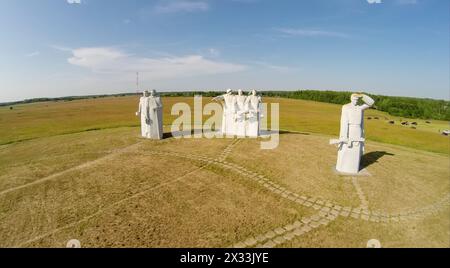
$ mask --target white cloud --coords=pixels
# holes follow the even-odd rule
[[[40,52],[39,51],[36,51],[29,53],[24,56],[28,57],[35,57],[40,55]]]
[[[93,47],[91,48],[80,48],[71,50],[72,56],[67,60],[70,64],[86,68],[94,72],[101,73],[121,74],[126,75],[136,72],[144,73],[147,78],[152,79],[164,79],[195,76],[237,72],[245,70],[246,66],[238,64],[209,60],[199,55],[189,55],[178,57],[170,57],[156,58],[138,57],[134,55],[127,54],[115,48],[105,47]]]
[[[300,68],[287,66],[276,65],[263,61],[253,61],[250,63],[252,63],[263,68],[273,70],[279,72],[288,72],[300,70],[298,69]]]
[[[203,1],[199,1],[179,0],[167,0],[161,2],[157,5],[155,6],[154,10],[158,13],[170,13],[187,12],[191,12],[206,11],[209,9],[209,5],[207,2]]]
[[[290,28],[278,28],[274,30],[276,30],[281,33],[287,36],[294,36],[315,37],[331,37],[346,38],[350,37],[346,34],[338,32],[334,32],[319,30],[296,29]]]
[[[368,0],[366,1],[370,4],[381,4],[382,2],[382,0]]]
[[[67,0],[67,3],[70,4],[81,4],[81,0]]]
[[[213,56],[211,57],[216,57],[220,56],[221,53],[220,50],[219,50],[215,48],[209,48],[208,51],[209,55]]]

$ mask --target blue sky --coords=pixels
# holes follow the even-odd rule
[[[319,89],[363,91],[380,94],[449,99],[449,0],[317,0],[313,1],[285,0],[151,0],[0,0],[0,102],[19,100],[27,98],[129,92],[136,91],[135,72],[140,71],[141,88],[162,90],[199,90],[232,88],[255,89]]]

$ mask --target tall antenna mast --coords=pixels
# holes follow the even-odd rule
[[[136,91],[139,92],[139,72],[136,72]]]

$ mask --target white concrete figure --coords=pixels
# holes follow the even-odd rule
[[[238,94],[239,95],[235,96],[236,100],[235,123],[235,132],[236,136],[241,137],[245,137],[246,135],[246,115],[248,110],[246,106],[246,102],[247,96],[244,95],[242,90],[238,89]]]
[[[136,116],[140,116],[141,118],[141,136],[143,137],[147,137],[147,133],[149,132],[149,128],[148,107],[148,91],[144,91],[142,96],[139,101],[138,111],[136,112]]]
[[[256,90],[252,90],[250,94],[246,99],[245,104],[247,110],[246,135],[248,137],[258,137],[260,133],[260,123],[262,115],[262,101],[261,97],[256,95],[257,94]]]
[[[223,113],[222,126],[221,131],[223,135],[231,136],[235,135],[235,122],[236,100],[235,96],[233,95],[231,89],[228,89],[225,94],[216,97],[212,100],[222,100],[223,109]]]
[[[330,144],[338,144],[338,152],[336,170],[343,173],[356,174],[360,171],[360,161],[364,152],[364,144],[365,140],[364,129],[364,111],[374,104],[374,100],[368,96],[363,94],[351,94],[351,103],[344,105],[342,109],[340,128],[340,134],[339,139],[330,140]],[[364,104],[358,105],[359,98],[363,100]]]
[[[162,111],[163,105],[160,97],[156,95],[156,91],[152,89],[150,96],[147,90],[143,92],[143,97],[140,98],[138,113],[137,111],[136,114],[137,116],[141,115],[141,135],[146,138],[153,139],[163,139],[162,116]]]

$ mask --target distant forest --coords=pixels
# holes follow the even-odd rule
[[[413,118],[430,119],[450,121],[450,101],[430,99],[421,98],[403,97],[388,96],[368,94],[376,101],[374,108],[388,113],[395,116],[399,116],[407,118]],[[353,92],[330,91],[309,90],[301,90],[297,91],[263,91],[259,92],[262,96],[271,97],[278,97],[307,100],[337,104],[344,104],[349,103],[350,96]],[[115,96],[115,97],[137,95],[137,93],[123,93],[121,94],[81,96],[72,96],[56,98],[38,98],[21,101],[5,103],[0,103],[0,106],[12,106],[18,104],[22,104],[38,102],[53,101],[69,101],[92,98],[99,98]],[[216,91],[186,91],[184,92],[160,92],[160,96],[181,96],[188,97],[196,95],[202,95],[208,97],[213,97],[223,93]]]

